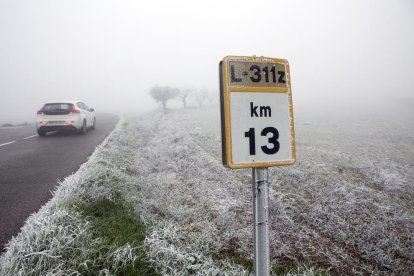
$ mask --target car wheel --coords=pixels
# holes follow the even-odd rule
[[[96,125],[96,118],[94,118],[93,121],[92,129],[95,129]]]
[[[84,119],[82,126],[82,128],[80,130],[80,134],[85,135],[87,133],[87,129],[86,122]]]
[[[41,137],[47,136],[46,135],[46,131],[42,130],[37,130],[38,135]]]

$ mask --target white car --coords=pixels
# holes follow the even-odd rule
[[[54,102],[46,103],[37,113],[36,125],[39,136],[45,136],[47,132],[51,131],[70,130],[74,130],[85,135],[88,129],[95,129],[96,121],[94,110],[93,108],[89,108],[85,103],[78,101],[58,101]]]

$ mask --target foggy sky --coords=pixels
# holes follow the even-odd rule
[[[0,0],[0,122],[17,122],[34,120],[36,112],[46,101],[80,99],[99,111],[123,113],[145,112],[157,106],[148,95],[149,89],[156,84],[218,91],[218,63],[225,55],[253,55],[286,58],[290,61],[295,110],[327,109],[338,110],[356,106],[368,106],[374,108],[381,103],[414,101],[414,4],[411,0],[295,1],[158,1],[48,0]]]

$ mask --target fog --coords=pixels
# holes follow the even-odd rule
[[[34,120],[36,112],[46,101],[77,99],[84,101],[98,111],[113,112],[119,114],[141,114],[158,106],[147,94],[153,85],[166,85],[179,88],[186,87],[216,91],[218,96],[218,63],[225,55],[253,55],[286,58],[290,62],[295,111],[304,114],[318,113],[330,116],[337,114],[359,114],[353,112],[362,110],[384,114],[397,114],[403,105],[407,111],[414,106],[414,53],[414,2],[409,0],[296,1],[125,1],[82,0],[78,1],[42,0],[32,1],[0,0],[0,123],[16,123]]]

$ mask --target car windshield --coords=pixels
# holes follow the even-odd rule
[[[71,112],[72,108],[72,104],[68,103],[48,103],[50,104],[46,104],[43,108],[43,112],[47,115],[53,115],[68,114]]]

